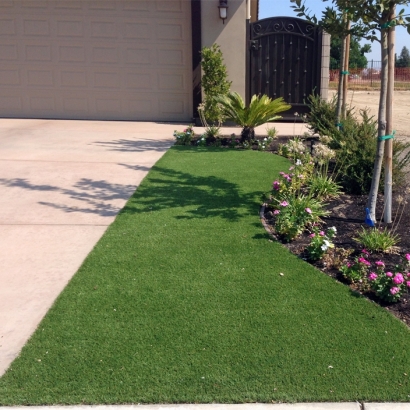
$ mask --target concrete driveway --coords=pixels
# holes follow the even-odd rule
[[[178,125],[130,122],[64,121],[0,119],[0,222],[1,226],[0,245],[0,376],[16,356],[60,293],[152,166],[173,143],[173,131],[184,127]]]

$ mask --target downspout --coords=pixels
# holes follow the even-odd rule
[[[251,8],[251,0],[246,0],[246,35],[245,44],[246,48],[245,61],[246,66],[245,69],[245,103],[249,105],[250,99],[250,43],[249,45],[250,37],[250,30]]]

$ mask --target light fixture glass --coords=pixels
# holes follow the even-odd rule
[[[224,21],[227,17],[227,10],[228,6],[227,4],[227,0],[219,0],[219,7],[218,5],[219,11],[219,15],[223,22],[224,24]]]

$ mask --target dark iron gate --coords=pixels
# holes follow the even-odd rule
[[[281,114],[284,120],[295,120],[295,113],[302,115],[309,111],[304,102],[313,91],[320,95],[322,56],[322,30],[308,22],[297,18],[287,17],[274,17],[257,21],[250,25],[250,59],[249,88],[250,96],[257,94],[266,94],[272,98],[283,97],[286,102],[293,106],[290,110]]]

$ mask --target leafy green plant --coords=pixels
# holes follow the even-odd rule
[[[222,113],[227,119],[232,121],[243,128],[241,134],[241,142],[247,141],[249,143],[255,139],[255,127],[281,118],[278,113],[288,110],[291,106],[285,103],[281,97],[272,101],[267,95],[258,96],[256,95],[252,96],[249,106],[246,106],[241,96],[235,92],[231,92],[226,95],[220,95],[214,99],[220,104]]]
[[[311,176],[313,171],[313,162],[308,162],[302,163],[302,160],[297,159],[294,165],[290,166],[288,173],[282,172],[284,171],[279,172],[279,177],[272,184],[272,199],[278,202],[290,196],[300,194],[302,187],[304,187]]]
[[[204,99],[203,108],[206,121],[212,124],[221,124],[224,120],[222,112],[215,98],[217,96],[222,95],[226,95],[229,91],[231,83],[228,79],[228,75],[226,66],[223,60],[223,55],[219,45],[214,44],[210,47],[204,47],[201,52],[202,59],[201,64],[203,73],[201,81],[201,84],[204,95]]]
[[[307,184],[310,194],[318,199],[325,200],[337,198],[342,194],[341,187],[337,182],[335,182],[332,176],[324,175],[320,173],[316,173],[308,180]]]
[[[354,240],[362,245],[370,251],[378,251],[385,252],[389,250],[399,242],[399,238],[397,234],[392,234],[387,228],[383,229],[375,228],[367,228],[362,227],[362,230],[358,233],[357,237],[353,238]]]
[[[317,227],[313,227],[313,231],[310,235],[311,241],[309,245],[306,250],[308,255],[308,258],[313,261],[317,260],[322,259],[324,255],[329,249],[334,248],[334,243],[333,245],[332,240],[335,236],[337,231],[335,227],[330,228],[325,232]]]
[[[205,113],[205,106],[204,104],[200,104],[198,108],[198,111],[203,127],[205,127],[205,132],[204,134],[207,140],[207,144],[212,144],[216,142],[216,140],[220,135],[220,127],[216,125],[210,125],[207,121]]]
[[[197,145],[202,147],[206,146],[206,134],[202,134],[198,139],[197,141]]]
[[[268,136],[269,137],[265,137],[262,139],[261,140],[257,139],[251,142],[254,144],[257,144],[257,149],[260,151],[264,151],[269,147],[273,140],[273,138]]]
[[[269,124],[266,128],[267,136],[270,138],[272,138],[272,140],[277,138],[277,131],[275,127],[270,127]]]
[[[173,134],[173,135],[176,139],[175,145],[190,145],[192,140],[192,138],[195,134],[193,130],[193,125],[189,125],[188,127],[181,132],[179,132],[175,130]]]
[[[287,241],[292,241],[302,233],[306,228],[310,228],[316,223],[321,222],[321,217],[325,216],[329,213],[323,209],[323,205],[321,202],[311,197],[303,195],[292,195],[278,202],[273,213],[276,217],[274,227],[277,234],[281,236]]]

